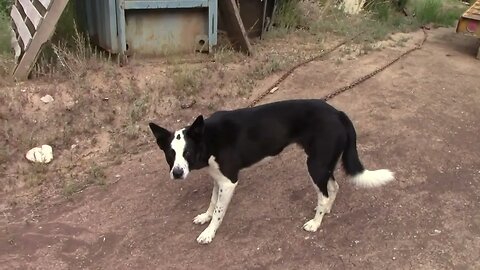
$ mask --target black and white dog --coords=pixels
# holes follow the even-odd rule
[[[339,188],[334,179],[333,173],[340,156],[345,170],[357,186],[374,187],[382,185],[394,179],[394,173],[385,169],[373,171],[366,170],[359,159],[356,146],[356,133],[352,123],[345,113],[337,110],[321,100],[288,100],[247,108],[229,111],[220,111],[213,114],[206,120],[201,114],[191,125],[177,131],[172,132],[153,123],[149,124],[159,146],[163,151],[170,170],[171,179],[185,179],[190,171],[207,167],[214,180],[214,186],[210,204],[206,212],[195,217],[193,222],[199,224],[210,223],[197,239],[198,243],[207,244],[212,241],[222,221],[238,182],[239,170],[250,166],[266,157],[278,155],[287,146],[293,143],[300,145],[307,155],[307,163],[308,171],[316,187],[318,201],[314,218],[303,225],[304,230],[314,232],[318,229],[325,213],[329,213]]]

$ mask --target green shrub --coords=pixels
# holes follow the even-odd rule
[[[2,12],[0,12],[0,55],[2,54],[9,53],[11,49],[10,40],[11,40],[10,21],[9,16],[5,14]]]
[[[279,27],[289,29],[295,28],[302,25],[304,16],[303,15],[300,7],[299,6],[299,0],[284,0],[279,2],[276,12],[275,17],[275,24]]]
[[[457,5],[452,4],[448,5],[449,1],[437,0],[416,0],[413,4],[413,8],[417,19],[421,24],[431,23],[442,26],[452,26],[461,15],[465,8]],[[452,1],[449,2],[453,3]]]

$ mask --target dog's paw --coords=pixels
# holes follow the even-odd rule
[[[205,223],[210,221],[212,217],[212,216],[207,213],[203,213],[198,215],[193,219],[193,223],[196,224],[205,224]]]
[[[310,232],[316,232],[320,226],[320,222],[318,222],[312,219],[304,224],[303,227],[304,230]]]
[[[211,243],[213,239],[215,236],[215,231],[209,228],[207,228],[198,236],[197,241],[200,244],[207,244]]]

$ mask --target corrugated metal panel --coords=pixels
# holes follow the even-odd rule
[[[84,19],[85,20],[84,25],[88,33],[91,40],[99,46],[112,53],[118,53],[118,44],[116,16],[116,0],[77,0],[76,4],[83,14],[85,14]]]

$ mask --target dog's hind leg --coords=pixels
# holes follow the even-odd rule
[[[213,181],[214,186],[213,189],[210,203],[208,208],[206,212],[198,215],[194,218],[193,223],[198,224],[203,224],[210,221],[212,217],[216,203],[217,203],[219,186],[216,180]]]
[[[321,224],[323,217],[327,211],[329,206],[330,200],[328,193],[328,181],[330,177],[331,173],[327,167],[323,167],[314,159],[308,157],[307,163],[309,172],[312,179],[315,184],[315,188],[317,192],[317,205],[314,218],[310,220],[303,225],[303,229],[307,231],[313,232],[317,231]]]
[[[338,194],[339,187],[338,183],[335,180],[331,179],[328,181],[327,188],[329,201],[325,210],[325,213],[328,214],[331,212],[331,209],[336,198],[337,192]],[[315,207],[315,212],[317,209],[317,207]]]
[[[329,200],[329,201],[325,209],[325,213],[329,214],[331,211],[331,209],[335,200],[339,189],[339,185],[338,184],[335,180],[331,179],[328,181],[327,188]]]

